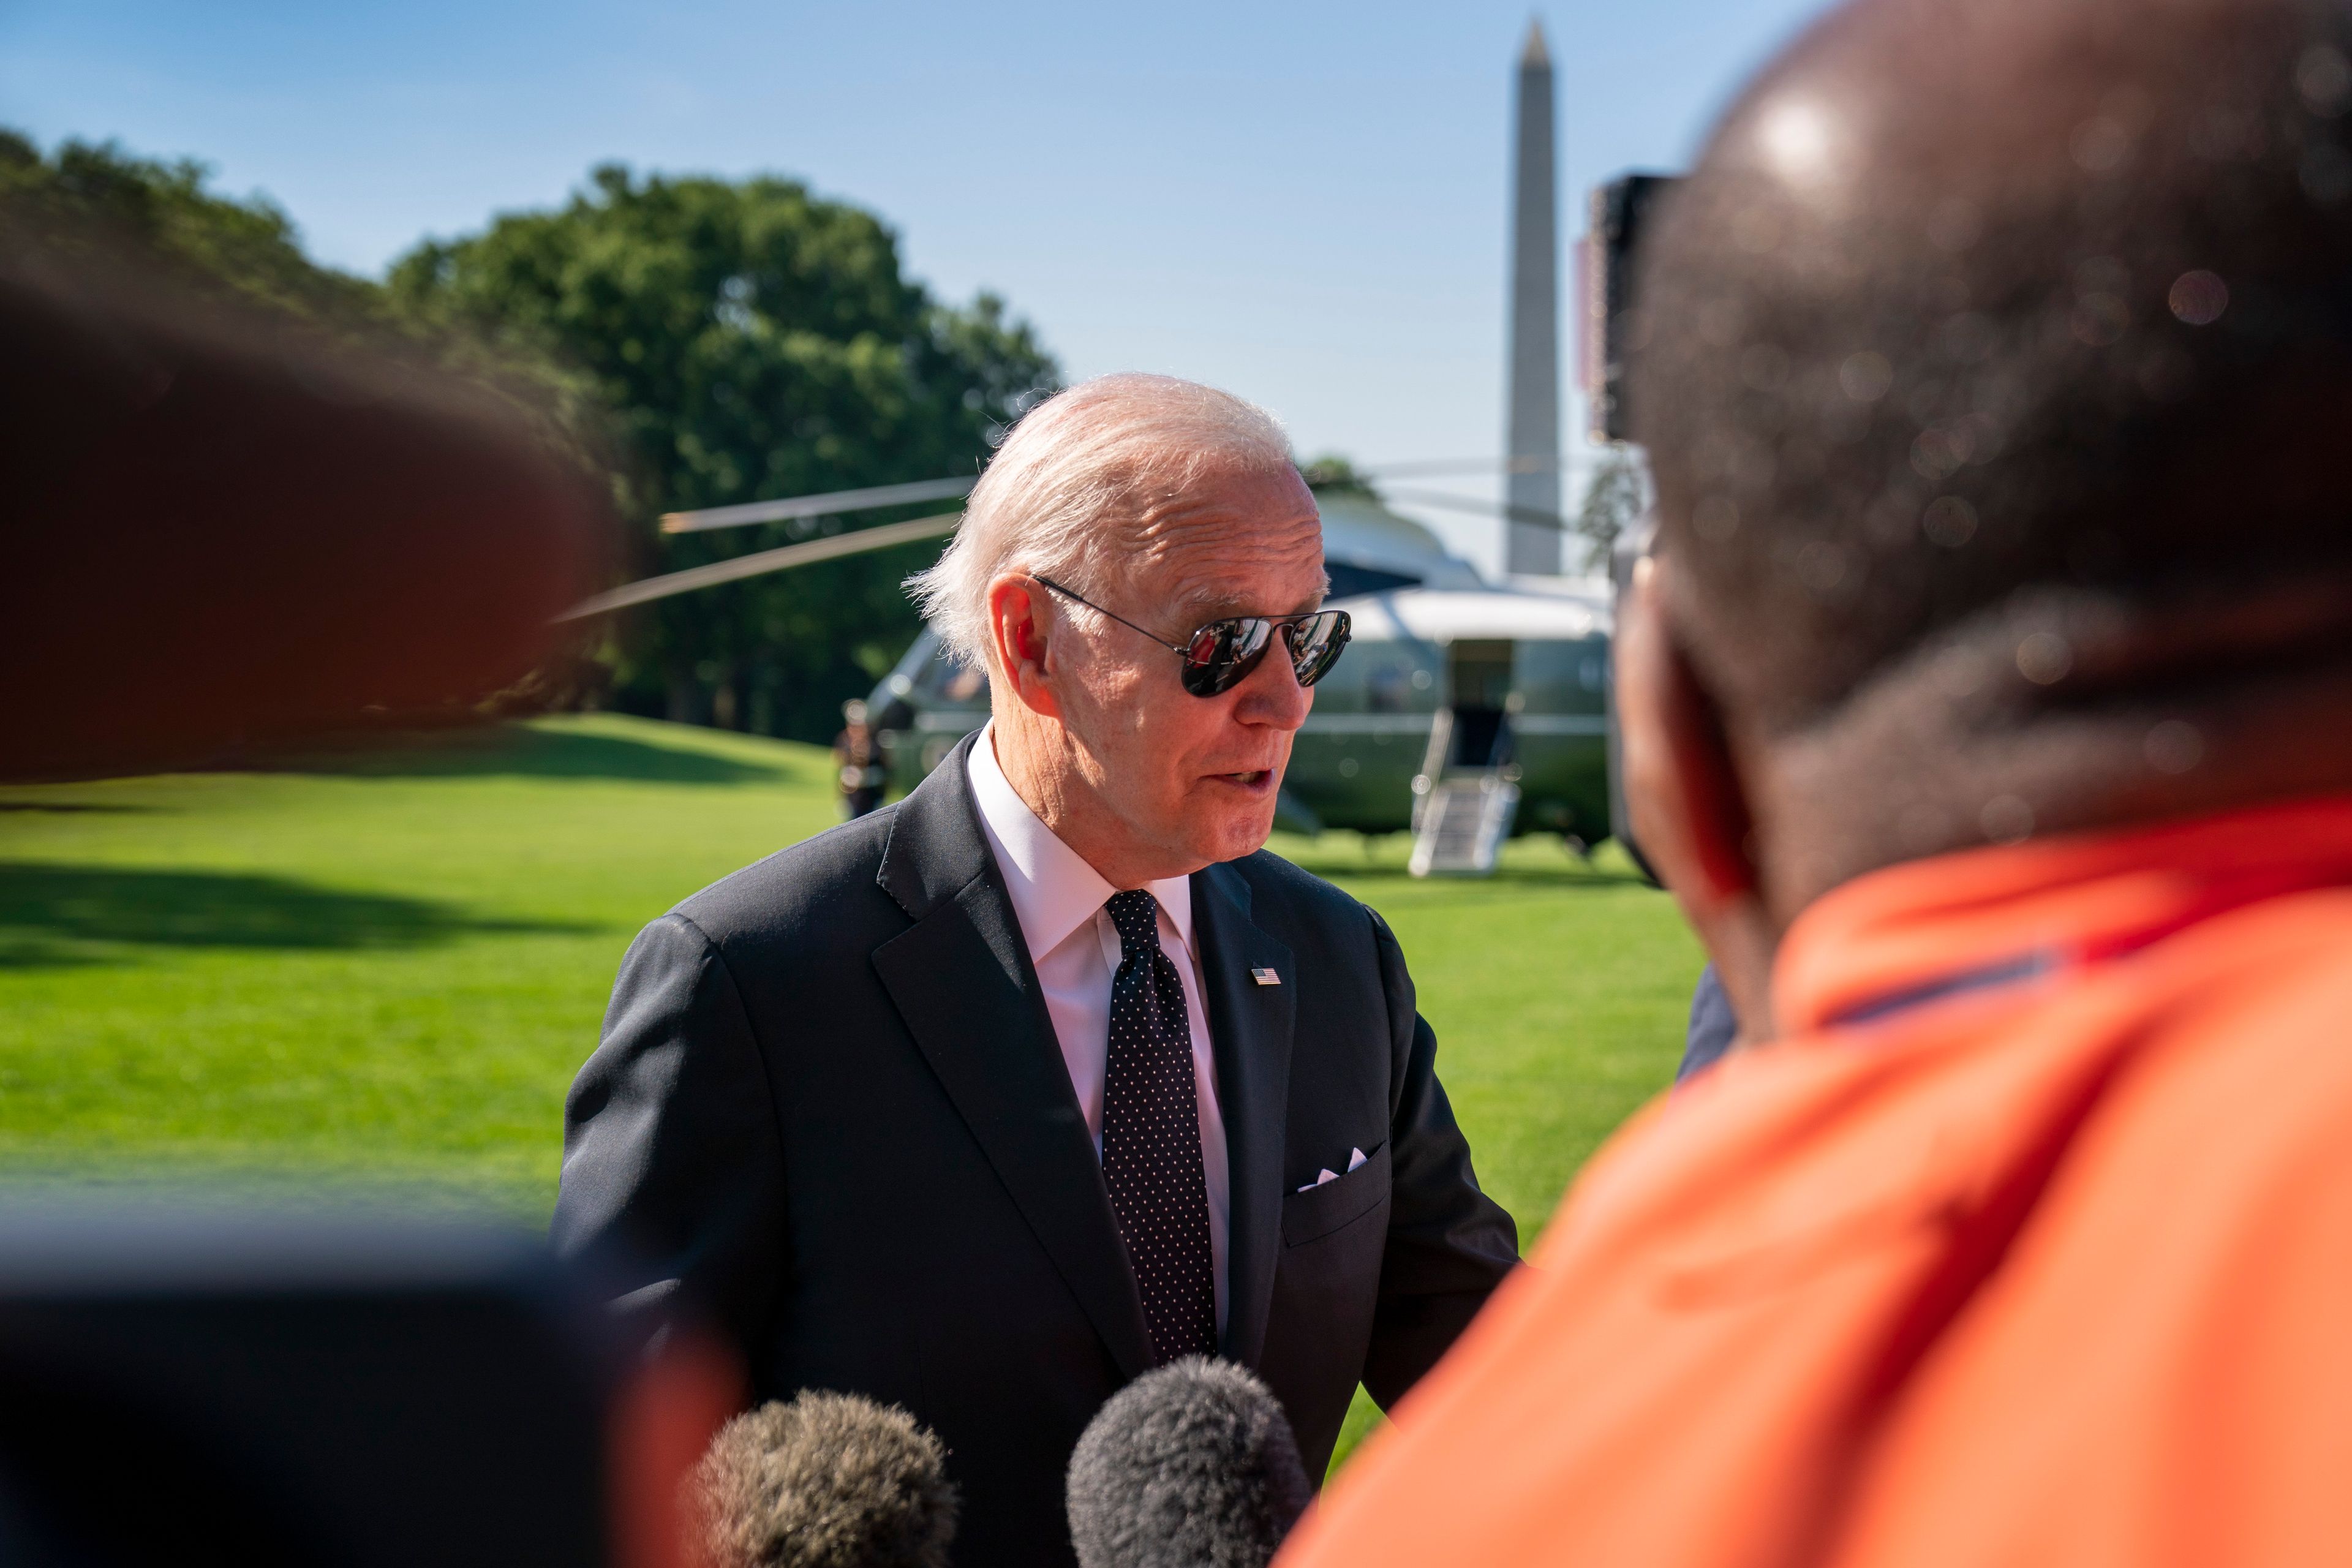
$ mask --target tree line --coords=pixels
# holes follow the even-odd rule
[[[46,155],[29,140],[0,130],[0,196],[13,210],[110,229],[231,294],[326,331],[355,328],[397,336],[438,363],[488,379],[539,410],[558,439],[606,477],[628,531],[628,575],[673,571],[838,530],[833,519],[664,536],[656,521],[666,511],[973,472],[1021,411],[1059,384],[1059,368],[1030,326],[987,292],[963,306],[943,303],[904,273],[895,234],[875,216],[780,177],[662,176],[604,164],[558,209],[499,216],[478,234],[416,245],[378,282],[322,267],[305,256],[291,221],[269,202],[216,192],[201,163],[145,159],[113,146],[66,142]],[[935,541],[845,558],[640,606],[597,630],[571,667],[545,673],[542,697],[814,741],[832,734],[843,700],[870,689],[919,628],[898,582],[936,556]],[[927,510],[861,514],[860,524]]]

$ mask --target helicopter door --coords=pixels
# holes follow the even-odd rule
[[[1447,767],[1481,770],[1499,767],[1511,761],[1511,741],[1507,715],[1513,682],[1514,645],[1508,640],[1458,640],[1449,648],[1449,687],[1453,721],[1453,743]]]
[[[1408,868],[1416,878],[1438,872],[1476,875],[1490,874],[1513,825],[1518,796],[1509,715],[1514,705],[1513,677],[1515,647],[1511,641],[1480,639],[1455,641],[1447,649],[1449,703],[1435,715],[1424,773],[1415,780],[1414,847]]]

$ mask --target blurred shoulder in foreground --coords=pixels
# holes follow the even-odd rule
[[[1616,653],[1627,790],[1640,839],[1711,951],[1738,1016],[1760,1038],[1628,1127],[1577,1184],[1535,1259],[1347,1474],[1283,1559],[1295,1564],[2308,1563],[2340,1553],[2340,1478],[2351,1468],[2352,1068],[2339,1022],[2352,1001],[2352,531],[2341,432],[2352,413],[2352,14],[2284,0],[1863,2],[1832,12],[1745,90],[1646,242],[1629,414],[1656,470],[1661,542],[1621,616]]]
[[[5,779],[84,777],[229,764],[332,735],[467,720],[483,700],[537,670],[559,647],[554,616],[604,582],[617,541],[607,499],[530,396],[455,370],[340,297],[268,305],[206,280],[139,241],[0,184],[0,461],[9,479],[0,544],[0,647],[18,675],[0,760]]]

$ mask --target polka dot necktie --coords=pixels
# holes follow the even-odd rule
[[[1216,1353],[1213,1265],[1188,1014],[1180,975],[1159,942],[1156,901],[1147,889],[1114,893],[1106,905],[1120,940],[1121,958],[1113,979],[1103,1118],[1102,1165],[1118,1229],[1139,1285],[1156,1365],[1190,1353]]]

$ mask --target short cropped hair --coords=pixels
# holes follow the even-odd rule
[[[955,535],[938,564],[908,579],[908,585],[948,653],[960,662],[985,668],[992,642],[987,598],[990,583],[1010,570],[1054,576],[1087,594],[1109,576],[1126,532],[1152,504],[1211,472],[1270,473],[1293,465],[1286,435],[1272,414],[1231,394],[1179,378],[1123,372],[1085,381],[1040,404],[1016,424],[973,489]]]
[[[2352,12],[2317,0],[1874,0],[1836,11],[1734,105],[1691,181],[1667,195],[1642,259],[1629,415],[1654,466],[1664,551],[1683,584],[1682,636],[1727,710],[1772,734],[1830,717],[1876,672],[2023,614],[2038,595],[2161,612],[2352,567]]]

